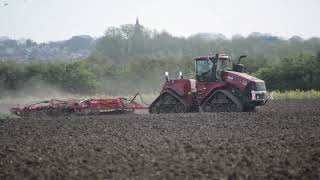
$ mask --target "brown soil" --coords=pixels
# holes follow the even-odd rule
[[[190,113],[186,114],[134,115],[123,115],[80,117],[65,117],[45,119],[9,119],[0,121],[0,179],[133,179],[320,179],[320,100],[283,100],[281,101],[273,101],[253,112],[247,113],[226,113],[210,114]]]

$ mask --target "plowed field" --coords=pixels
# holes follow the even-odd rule
[[[9,119],[0,121],[0,179],[154,179],[314,179],[320,179],[320,100],[286,100],[272,101],[255,112],[245,113],[224,113],[202,114],[198,113],[178,114],[163,114],[155,115],[143,114],[79,117],[66,117],[42,119]]]

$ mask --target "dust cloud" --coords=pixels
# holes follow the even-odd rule
[[[0,87],[0,113],[4,114],[8,114],[10,108],[19,104],[21,105],[50,99],[65,99],[67,95],[68,94],[55,86],[44,82],[39,80],[31,80],[27,82],[26,82],[20,87],[16,90],[2,90],[5,88]]]

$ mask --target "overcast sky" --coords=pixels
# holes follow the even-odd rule
[[[134,23],[136,18],[139,17],[140,23],[149,28],[159,30],[165,30],[174,35],[181,36],[187,36],[199,32],[211,32],[222,33],[229,37],[235,34],[241,34],[245,36],[253,32],[272,33],[270,34],[286,37],[297,35],[307,38],[315,36],[320,37],[320,0],[0,0],[0,36],[6,36],[17,39],[22,38],[30,38],[38,42],[60,40],[67,39],[75,35],[82,35],[86,34],[96,37],[101,36],[106,29],[111,26],[119,26],[123,24]]]

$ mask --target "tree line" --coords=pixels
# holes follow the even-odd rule
[[[304,90],[309,90],[313,89],[316,90],[320,90],[320,52],[318,52],[316,56],[306,54],[302,54],[294,56],[290,56],[282,59],[279,63],[273,66],[261,68],[254,74],[259,77],[265,81],[269,89],[274,90],[278,90],[282,91],[287,90],[297,90],[295,89]]]
[[[0,61],[0,91],[7,90],[13,91],[38,82],[43,82],[68,92],[83,93],[125,94],[139,91],[146,92],[158,91],[163,83],[165,70],[170,72],[170,76],[177,76],[180,71],[187,77],[194,77],[194,69],[192,57],[220,52],[229,54],[234,59],[245,53],[249,57],[243,61],[246,67],[246,72],[265,80],[269,90],[280,90],[299,89],[303,90],[320,89],[320,38],[314,38],[304,40],[298,37],[293,37],[288,40],[264,34],[254,33],[246,37],[236,35],[230,39],[218,38],[212,39],[197,35],[186,38],[173,36],[167,32],[161,32],[148,29],[138,24],[134,25],[129,24],[118,27],[111,27],[106,30],[105,35],[97,40],[96,45],[89,58],[78,60],[60,60],[54,61],[32,60],[26,62]]]

